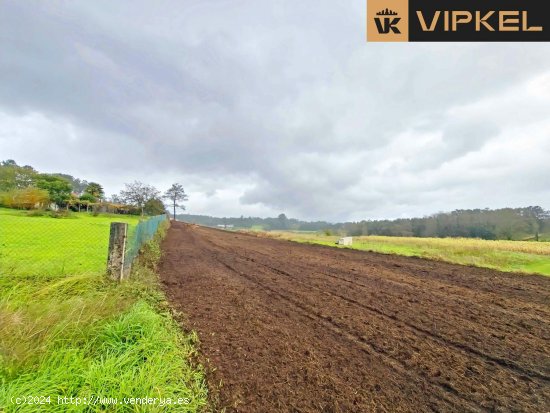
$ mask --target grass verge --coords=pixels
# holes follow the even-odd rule
[[[423,238],[372,236],[353,237],[353,245],[345,248],[408,256],[412,256],[449,262],[459,264],[490,268],[507,272],[535,273],[550,276],[550,242],[512,241],[496,241],[460,238]],[[264,233],[268,236],[301,242],[333,246],[339,237],[315,233],[305,233],[278,231]]]
[[[155,267],[160,255],[160,242],[166,230],[165,225],[150,243],[145,246],[128,280],[120,284],[109,281],[101,274],[95,273],[60,277],[56,275],[0,277],[0,412],[197,412],[207,408],[207,391],[203,370],[189,362],[196,352],[197,338],[195,334],[183,334],[171,315],[157,281]]]

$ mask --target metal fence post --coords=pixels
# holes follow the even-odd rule
[[[120,281],[124,275],[124,263],[126,244],[128,224],[123,223],[112,222],[110,226],[110,232],[108,256],[107,269],[108,275],[114,280]]]

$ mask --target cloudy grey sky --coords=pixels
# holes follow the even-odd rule
[[[102,183],[109,194],[118,192],[126,181],[141,180],[165,190],[174,181],[182,182],[190,196],[187,212],[199,214],[272,216],[284,211],[288,216],[309,219],[345,220],[422,215],[460,208],[540,205],[550,209],[550,45],[531,43],[413,44],[365,43],[365,7],[364,0],[277,0],[266,2],[251,0],[62,1],[0,0],[0,159],[11,158],[45,172],[63,172]]]

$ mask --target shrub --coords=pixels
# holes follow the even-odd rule
[[[34,187],[28,187],[21,189],[16,189],[0,194],[0,205],[11,208],[26,209],[34,209],[43,208],[49,203],[49,196],[47,191],[45,190]]]
[[[32,217],[38,217],[45,216],[47,213],[47,211],[38,209],[36,210],[32,210],[28,212],[27,211],[27,216]]]
[[[70,216],[71,216],[70,212],[65,210],[59,210],[57,211],[53,210],[49,212],[49,216],[53,218],[66,218]]]

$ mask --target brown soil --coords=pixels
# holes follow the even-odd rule
[[[164,255],[160,268],[161,279],[172,305],[187,315],[186,327],[198,331],[202,356],[212,370],[208,382],[219,400],[217,409],[232,412],[453,412],[485,411],[550,412],[550,278],[505,273],[426,260],[295,243],[174,223],[163,244]]]

